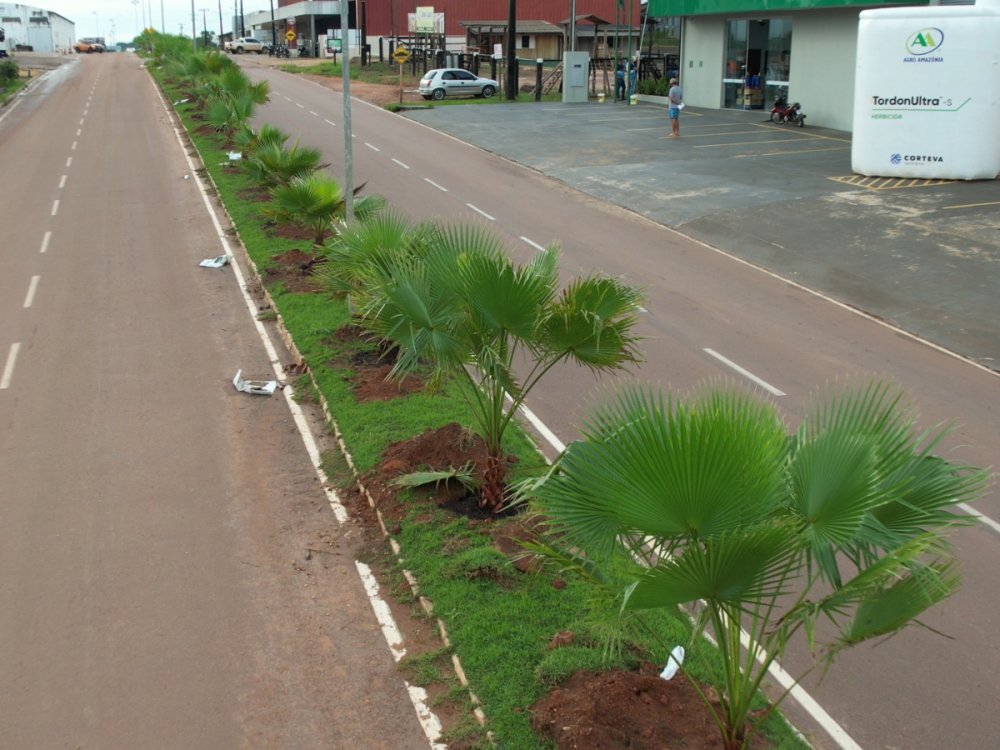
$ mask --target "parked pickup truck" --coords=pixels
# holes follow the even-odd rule
[[[261,54],[265,51],[264,43],[257,39],[244,37],[245,38],[238,38],[233,41],[226,42],[225,47],[225,51],[231,53],[241,54],[252,51]]]

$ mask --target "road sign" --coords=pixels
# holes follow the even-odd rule
[[[286,32],[285,36],[286,40],[290,42],[295,40],[296,38],[296,33],[290,30]]]
[[[400,65],[406,64],[410,57],[410,52],[400,44],[395,50],[392,55],[395,62]]]
[[[503,55],[503,49],[502,44],[496,43],[498,44],[494,44],[494,50],[493,55],[494,59],[502,59]]]

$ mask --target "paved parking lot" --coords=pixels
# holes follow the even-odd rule
[[[656,105],[625,106],[612,104],[565,105],[533,104],[450,107],[407,113],[414,119],[544,173],[592,195],[620,205],[823,292],[996,369],[1000,369],[1000,183],[865,179],[850,171],[850,133],[811,127],[800,128],[770,124],[767,112],[687,109],[682,113],[682,138],[671,139],[666,109]]]

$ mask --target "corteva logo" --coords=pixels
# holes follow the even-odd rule
[[[942,30],[937,28],[926,28],[911,34],[906,41],[906,49],[909,54],[917,56],[925,55],[935,51],[941,46],[944,40],[944,34]]]
[[[942,163],[944,160],[942,156],[926,155],[902,155],[897,153],[891,155],[890,160],[891,164],[897,165],[903,162],[912,163],[916,162],[927,163],[931,162]]]

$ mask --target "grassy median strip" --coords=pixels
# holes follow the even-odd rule
[[[691,625],[681,610],[654,610],[644,618],[649,631],[624,632],[609,638],[615,617],[593,599],[593,589],[583,581],[551,570],[523,573],[494,545],[498,532],[524,521],[518,517],[478,522],[448,512],[420,493],[406,492],[394,516],[404,561],[448,628],[454,652],[459,655],[474,692],[481,700],[497,748],[526,750],[553,746],[533,731],[529,707],[577,669],[632,668],[642,659],[665,665],[670,648],[679,644],[690,647],[685,665],[695,678],[704,678],[718,668],[718,654],[703,638],[691,643]],[[274,257],[296,248],[308,250],[308,242],[271,236],[260,205],[243,197],[253,185],[247,176],[229,166],[223,139],[198,127],[193,103],[176,107],[252,259],[256,263],[284,321],[328,402],[360,473],[378,468],[388,445],[453,422],[473,429],[474,417],[454,383],[446,382],[437,393],[420,392],[386,401],[359,403],[352,388],[348,349],[357,351],[358,342],[344,343],[336,334],[352,322],[345,304],[329,299],[325,293],[293,293],[268,281],[268,269],[274,267]],[[525,432],[516,427],[506,433],[505,449],[519,458],[518,466],[538,465],[539,455]],[[776,712],[767,720],[766,735],[780,748],[800,750],[806,746]],[[436,665],[446,661],[444,654],[433,653],[414,660],[406,667],[412,680],[437,681]],[[489,746],[483,731],[468,721],[451,730],[456,747]],[[382,571],[393,589],[402,590],[399,566],[383,560]],[[569,630],[577,636],[570,646],[549,649],[555,634]],[[182,91],[164,82],[162,71],[152,70],[173,102],[184,98]],[[452,689],[447,699],[467,703],[467,693]]]

